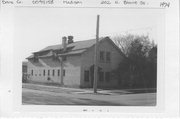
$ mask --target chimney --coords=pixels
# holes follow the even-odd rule
[[[67,37],[63,36],[65,37],[62,37],[62,43],[63,51],[66,51],[67,43],[66,44],[67,40]]]
[[[68,36],[68,44],[75,42],[73,40],[73,36]]]

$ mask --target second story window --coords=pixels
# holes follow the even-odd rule
[[[111,53],[110,52],[106,52],[106,61],[109,62],[111,61]]]
[[[104,51],[100,51],[100,61],[104,61]]]
[[[66,61],[67,59],[66,55],[65,57],[64,55],[62,58],[63,61]]]
[[[39,61],[38,54],[34,54],[34,60],[33,58],[34,62],[38,62]]]

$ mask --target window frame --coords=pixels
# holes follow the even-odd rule
[[[55,70],[53,68],[52,72],[52,76],[55,76]]]
[[[60,69],[56,70],[58,71],[58,76],[60,76]]]
[[[66,61],[67,60],[67,56],[63,56],[62,59],[62,61]]]
[[[66,74],[66,72],[64,68],[63,70],[63,76],[67,75]]]
[[[108,51],[106,52],[106,62],[111,62],[111,52]],[[108,54],[110,54],[108,55]],[[109,56],[109,57],[108,56]]]
[[[50,76],[50,70],[48,70],[48,76]]]
[[[46,75],[45,68],[43,71],[43,76],[45,76]]]
[[[106,61],[105,60],[105,51],[100,51],[99,54],[99,60],[102,62]]]
[[[32,68],[31,73],[32,77],[33,76],[34,72]]]

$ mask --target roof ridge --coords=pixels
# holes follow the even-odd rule
[[[96,43],[94,42],[96,39],[95,37],[94,39],[82,40],[78,41],[68,44],[67,43],[67,47],[76,47],[72,50],[78,49],[82,49],[90,47],[94,44]],[[53,50],[62,49],[62,44],[57,44],[53,45],[50,45],[36,52],[39,53],[37,52],[42,52],[50,50]],[[102,41],[100,40],[107,38],[105,37],[100,37],[99,40]],[[35,51],[34,53],[36,53]]]
[[[96,39],[90,39],[86,40],[82,40],[73,42],[74,43],[87,41],[94,40]],[[61,44],[49,45],[44,48],[46,48],[52,46],[58,46],[63,44],[61,42]],[[72,43],[71,42],[71,44],[72,44]],[[67,43],[67,45],[68,45],[68,44]]]
[[[82,42],[92,40],[96,40],[94,39],[90,39],[86,40],[80,40],[75,42]]]
[[[93,39],[83,40],[76,41],[74,42],[73,43],[82,42],[93,40],[96,40],[96,38]],[[57,44],[55,45],[50,45],[46,47],[54,46],[63,45],[61,44]],[[101,37],[98,39],[102,39],[106,37]],[[67,45],[68,45],[68,44],[67,43]],[[72,44],[72,43],[71,43],[71,44]]]

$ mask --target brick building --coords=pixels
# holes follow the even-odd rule
[[[31,80],[35,82],[40,82],[62,84],[73,87],[77,87],[88,88],[93,86],[94,74],[94,52],[95,39],[80,41],[74,42],[72,36],[68,36],[68,38],[64,37],[63,37],[62,41],[62,45],[57,45],[49,46],[37,52],[35,52],[30,56],[25,59],[28,59],[27,67],[27,71],[30,76],[31,77],[27,80]],[[112,70],[117,68],[119,63],[123,60],[123,55],[121,51],[114,43],[109,37],[100,38],[100,39],[98,47],[98,87],[115,87],[118,85],[118,81],[115,79],[111,78],[111,72]]]

